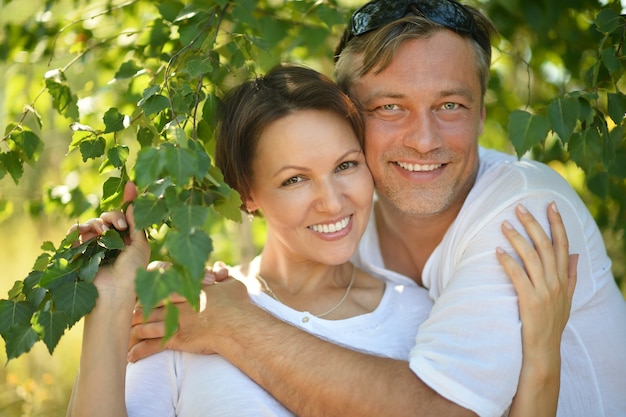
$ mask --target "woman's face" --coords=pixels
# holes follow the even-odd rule
[[[270,124],[262,133],[259,139],[253,164],[253,182],[250,199],[245,203],[249,210],[259,209],[264,215],[268,228],[266,250],[272,245],[278,245],[296,259],[309,260],[327,264],[340,264],[348,260],[354,252],[367,224],[372,203],[373,183],[362,150],[349,122],[331,111],[303,110],[289,115]]]

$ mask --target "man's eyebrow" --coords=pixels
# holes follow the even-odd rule
[[[380,90],[368,95],[362,100],[360,100],[361,104],[365,106],[369,105],[372,101],[380,99],[403,99],[407,97],[407,95],[403,93],[394,92],[386,90]]]
[[[473,93],[472,95],[472,90],[468,88],[464,87],[460,87],[458,88],[454,88],[443,90],[438,94],[440,98],[452,96],[461,96],[466,98],[472,102],[476,101]]]

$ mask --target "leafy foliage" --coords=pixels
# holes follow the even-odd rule
[[[99,163],[98,170],[104,179],[97,212],[120,208],[125,182],[133,180],[141,192],[134,202],[136,227],[147,230],[152,240],[154,257],[171,261],[174,267],[166,270],[138,271],[136,282],[138,299],[148,311],[174,291],[182,293],[196,306],[206,263],[214,247],[208,231],[210,224],[227,219],[241,221],[240,196],[224,183],[221,173],[212,163],[213,116],[218,97],[228,86],[278,62],[270,53],[282,39],[295,38],[288,33],[299,33],[317,46],[300,52],[305,54],[323,49],[329,54],[333,47],[324,45],[333,25],[342,23],[344,18],[333,3],[302,1],[273,6],[268,3],[252,1],[186,1],[168,0],[152,2],[135,0],[116,4],[106,2],[93,16],[100,23],[115,24],[119,15],[124,15],[129,26],[104,35],[86,19],[76,18],[71,24],[60,28],[60,21],[48,21],[56,26],[27,41],[38,43],[53,40],[47,52],[52,57],[56,52],[55,45],[71,35],[75,40],[69,49],[77,55],[64,66],[45,72],[43,91],[51,98],[51,107],[71,124],[72,139],[67,151],[80,155],[81,164]],[[32,273],[24,280],[16,283],[7,300],[0,300],[0,334],[5,338],[8,358],[14,358],[27,351],[38,340],[43,340],[51,353],[64,332],[94,307],[98,292],[92,282],[99,265],[124,246],[108,231],[101,239],[74,247],[70,246],[77,236],[69,235],[58,248],[47,245],[50,255],[42,255]],[[8,126],[4,140],[9,149],[0,153],[0,177],[8,173],[16,184],[24,174],[24,163],[36,163],[41,152],[43,119],[35,110],[37,102],[25,108],[19,121]],[[71,70],[75,65],[107,72],[110,77],[92,97],[94,101],[115,89],[116,98],[113,106],[89,113],[82,111],[78,90],[87,88],[71,81],[82,78]],[[177,310],[168,304],[167,321],[170,335],[176,328]],[[20,47],[4,45],[5,54],[16,54]],[[26,122],[30,118],[36,120],[38,129],[31,129]],[[299,48],[294,45],[282,45],[281,49]],[[9,32],[19,32],[18,27],[10,27]]]
[[[363,1],[307,0],[125,0],[96,2],[81,0],[39,0],[23,2],[5,0],[0,33],[0,70],[7,67],[11,82],[3,83],[9,101],[5,131],[0,140],[0,179],[42,192],[27,197],[28,211],[37,216],[54,209],[74,218],[121,207],[124,184],[131,179],[141,191],[134,203],[137,226],[147,230],[155,259],[172,261],[171,269],[137,272],[136,291],[139,299],[148,310],[176,289],[196,306],[205,264],[215,249],[212,231],[225,220],[241,221],[240,196],[223,182],[222,175],[213,163],[214,110],[225,89],[284,60],[302,62],[328,74],[332,71],[332,52],[351,10]],[[476,4],[490,15],[501,32],[487,98],[486,142],[507,149],[506,130],[516,153],[554,164],[575,164],[584,172],[585,186],[580,190],[603,230],[612,230],[623,260],[626,244],[620,237],[626,229],[626,172],[624,54],[626,19],[618,1],[572,0],[565,5],[551,0],[485,0]],[[58,247],[46,242],[29,276],[16,282],[7,299],[0,300],[0,334],[5,338],[8,358],[16,358],[41,339],[52,353],[63,332],[91,310],[98,295],[92,282],[100,262],[107,262],[120,248],[119,236],[113,231],[93,241],[72,247],[76,235],[68,235]],[[177,310],[167,304],[167,330],[176,331]],[[47,189],[39,183],[43,177],[55,178]],[[0,193],[0,210],[11,206]],[[58,147],[68,151],[63,157],[54,156]],[[58,175],[81,179],[74,184]]]
[[[65,238],[59,247],[55,248],[51,242],[45,242],[42,248],[46,251],[37,260],[32,272],[22,281],[17,281],[9,292],[9,298],[0,300],[0,334],[6,341],[7,358],[11,359],[29,351],[36,341],[43,340],[51,354],[62,335],[95,306],[97,291],[93,282],[100,264],[113,261],[117,255],[124,247],[122,236],[116,230],[109,230],[99,237],[78,245],[73,244],[79,239],[77,229]]]

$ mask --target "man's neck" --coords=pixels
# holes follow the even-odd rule
[[[437,246],[456,217],[460,208],[454,210],[450,209],[441,214],[426,216],[411,215],[401,212],[382,197],[375,204],[376,224],[380,247],[385,266],[389,269],[409,277],[416,281],[420,285],[422,285],[422,272],[428,259]]]

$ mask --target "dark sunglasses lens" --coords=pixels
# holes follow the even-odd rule
[[[353,14],[351,21],[351,35],[358,36],[375,29],[388,23],[402,18],[406,13],[406,6],[400,7],[396,4],[390,6],[389,1],[374,1],[363,6]],[[402,4],[403,2],[396,2]]]
[[[462,6],[452,1],[430,0],[418,1],[420,10],[425,17],[434,22],[459,31],[466,32],[471,32],[473,28],[473,18],[469,12]]]

